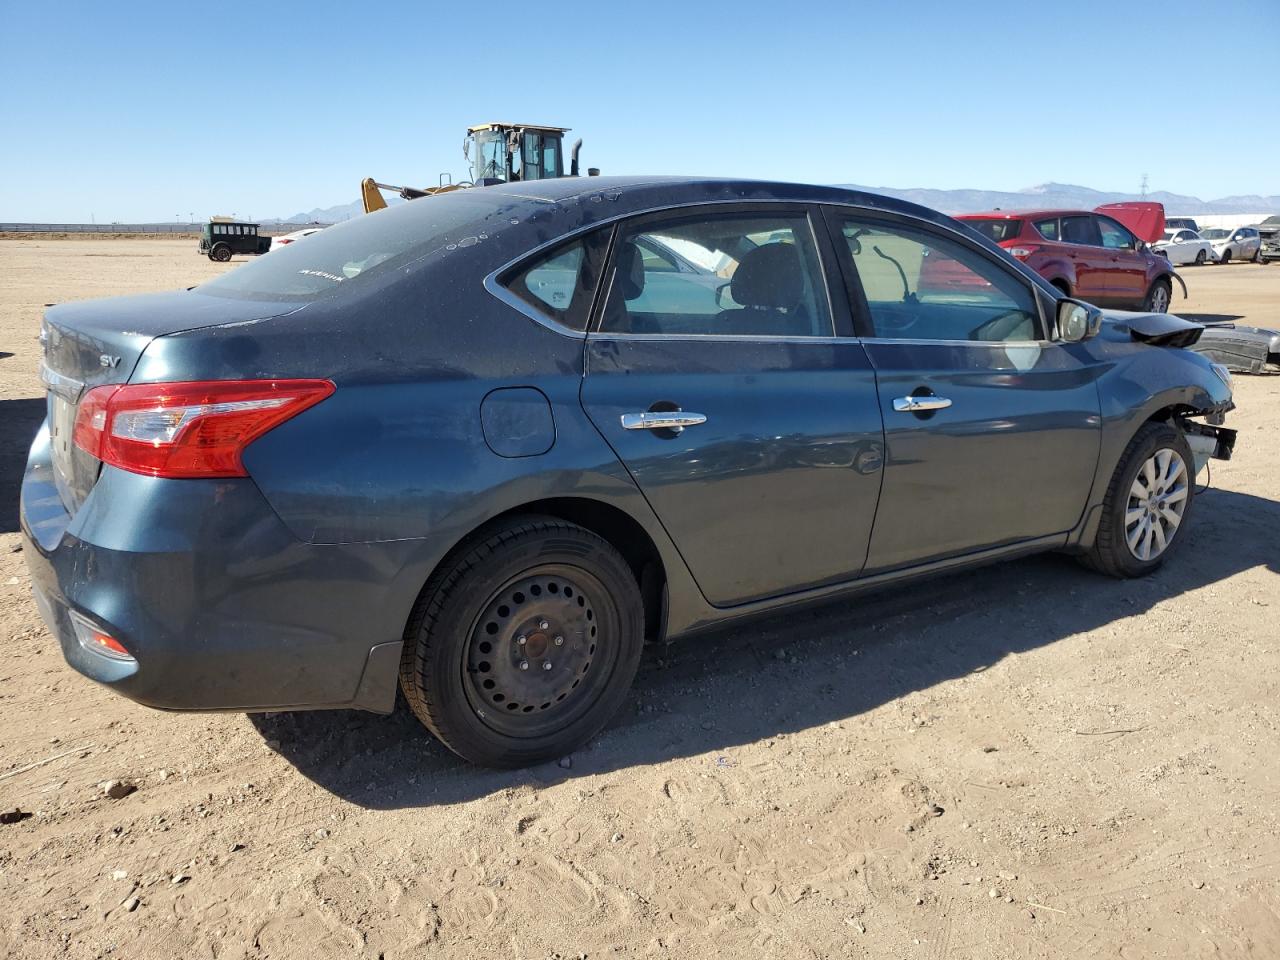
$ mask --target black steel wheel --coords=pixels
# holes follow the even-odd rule
[[[616,549],[592,532],[558,519],[536,517],[498,528],[450,557],[425,588],[407,628],[400,683],[413,713],[449,748],[467,760],[489,766],[516,767],[562,757],[598,732],[622,703],[637,668],[643,640],[643,612],[636,578]]]
[[[231,259],[232,253],[229,247],[224,244],[218,244],[213,247],[209,254],[210,258],[218,262],[226,262]]]
[[[1205,249],[1201,249],[1197,251],[1195,259],[1195,265],[1204,265],[1207,259],[1207,255]]]

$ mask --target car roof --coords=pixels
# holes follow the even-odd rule
[[[646,211],[697,203],[722,203],[738,201],[763,201],[840,204],[874,208],[944,223],[952,219],[935,210],[896,198],[838,187],[790,182],[709,177],[637,176],[570,177],[496,184],[443,195],[466,196],[472,199],[491,198],[499,205],[527,206],[529,213],[551,206],[571,215],[577,227]],[[418,200],[407,205],[418,208]]]

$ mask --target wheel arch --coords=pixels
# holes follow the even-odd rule
[[[552,517],[578,525],[602,538],[620,552],[635,577],[643,601],[646,642],[664,639],[666,628],[668,570],[658,546],[643,525],[624,510],[612,504],[588,497],[561,496],[533,500],[512,506],[490,517],[462,536],[437,562],[424,581],[423,590],[436,572],[478,539],[484,539],[495,529],[520,519],[537,516]]]

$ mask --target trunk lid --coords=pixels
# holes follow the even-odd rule
[[[183,291],[125,297],[57,305],[47,310],[41,332],[45,352],[40,372],[47,389],[48,416],[55,482],[65,508],[74,515],[92,488],[99,474],[101,462],[73,445],[73,429],[79,404],[87,390],[103,385],[127,382],[148,344],[158,336],[194,329],[267,318],[296,310],[299,304],[237,300]],[[180,372],[175,372],[174,380],[182,379]]]

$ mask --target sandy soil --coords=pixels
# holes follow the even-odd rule
[[[0,811],[17,806],[34,815],[0,827],[0,957],[289,958],[387,957],[870,957],[1001,960],[1011,957],[1280,957],[1280,689],[1280,460],[1280,378],[1238,380],[1238,458],[1216,466],[1183,551],[1169,567],[1143,582],[1106,581],[1057,556],[1021,561],[653,652],[624,714],[570,765],[499,774],[466,767],[424,735],[402,707],[391,718],[347,712],[260,716],[163,714],[129,703],[72,672],[36,616],[16,532],[17,476],[41,412],[36,336],[42,303],[191,284],[227,268],[196,256],[189,241],[0,241],[0,640]],[[1280,324],[1280,267],[1228,266],[1185,270],[1192,297],[1183,310]],[[137,781],[137,792],[114,801],[99,786],[114,777]]]

